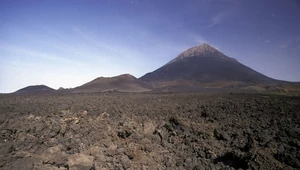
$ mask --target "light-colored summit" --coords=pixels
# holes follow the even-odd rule
[[[175,58],[168,63],[169,64],[180,60],[187,57],[208,57],[213,55],[214,56],[223,56],[224,54],[219,51],[215,48],[209,45],[209,44],[204,43],[199,46],[195,46],[188,49],[180,54]]]

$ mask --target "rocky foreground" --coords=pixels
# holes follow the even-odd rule
[[[94,93],[88,94],[49,95],[22,96],[6,95],[0,96],[0,169],[15,170],[54,170],[58,169],[81,170],[120,169],[193,169],[197,170],[214,169],[300,169],[300,97],[292,97],[268,95],[242,94],[191,94],[109,93]]]

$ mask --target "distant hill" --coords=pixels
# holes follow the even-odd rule
[[[70,91],[75,92],[94,92],[113,91],[132,92],[140,92],[149,91],[151,90],[151,86],[139,80],[133,76],[129,74],[118,75],[120,76],[110,77],[101,77],[97,78],[92,81],[75,88]]]
[[[193,47],[188,49],[180,54],[175,58],[163,66],[156,70],[141,77],[140,80],[148,83],[155,88],[169,87],[178,88],[194,89],[206,87],[224,87],[233,86],[258,85],[269,85],[281,83],[286,83],[286,82],[273,79],[266,76],[240,63],[235,59],[227,56],[213,47],[207,44],[202,44],[202,45]]]
[[[50,93],[55,92],[55,90],[47,86],[43,85],[31,85],[33,86],[28,86],[24,88],[20,89],[13,93],[18,94],[29,94],[44,93]]]

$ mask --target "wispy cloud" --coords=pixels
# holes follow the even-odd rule
[[[299,51],[300,51],[300,45],[299,45],[294,48]]]
[[[271,40],[266,40],[263,42],[267,44],[271,43]]]
[[[240,8],[241,1],[239,0],[204,0],[203,2],[210,5],[209,6],[210,8],[214,8],[216,3],[222,4],[222,8],[218,9],[220,10],[218,11],[210,17],[210,24],[208,25],[208,29],[209,28],[213,27],[224,22],[223,20],[224,20],[229,17],[236,15],[239,12]]]
[[[0,44],[0,49],[3,50],[7,51],[11,53],[16,54],[19,56],[26,57],[34,57],[40,59],[44,59],[61,63],[65,63],[81,66],[85,65],[83,63],[75,60],[59,56],[49,53],[47,53],[36,50],[20,47],[7,44]]]
[[[74,34],[74,28],[70,29],[70,31],[68,31],[69,35],[69,36],[64,35],[50,27],[44,26],[42,26],[42,27],[46,34],[48,39],[47,41],[36,41],[36,43],[43,45],[50,49],[60,50],[59,51],[73,56],[77,56],[77,57],[82,59],[83,58],[91,57],[95,58],[104,57],[100,55],[102,54],[95,53],[95,47],[94,49],[90,42],[88,44],[86,41],[87,37],[82,34],[81,31]],[[64,37],[75,37],[71,44],[69,40]],[[79,37],[78,33],[79,34],[81,35]],[[85,37],[83,39],[82,35],[83,36]]]
[[[219,13],[215,15],[211,18],[211,24],[208,26],[209,28],[221,23],[221,19],[224,17],[224,13],[222,12]]]
[[[280,48],[283,49],[297,50],[298,52],[300,49],[300,40],[299,38],[297,39],[290,39],[286,41],[281,42],[279,45]]]
[[[105,55],[100,56],[104,59],[105,58],[109,58],[109,60],[113,60],[116,62],[124,62],[123,58],[124,59],[130,59],[134,61],[138,61],[134,59],[138,59],[140,55],[142,55],[139,51],[135,50],[137,48],[131,48],[126,46],[124,42],[120,42],[108,41],[110,40],[105,41],[97,39],[95,35],[89,34],[83,31],[77,27],[74,27],[73,30],[74,33],[83,40],[91,47],[88,48],[92,49],[97,52],[101,53],[105,53]],[[124,43],[120,46],[119,43]]]
[[[278,46],[282,49],[288,48],[288,45],[286,44],[282,44]]]
[[[130,0],[130,3],[133,4],[142,4],[142,2],[137,0]]]
[[[201,35],[202,34],[191,32],[187,33],[186,35],[191,42],[196,44],[199,45],[203,43],[207,43],[209,44],[208,40]],[[188,43],[187,45],[189,45]]]

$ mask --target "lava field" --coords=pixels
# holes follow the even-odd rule
[[[204,170],[227,169],[300,169],[300,97],[295,97],[261,94],[211,94],[189,93],[131,93],[106,92],[102,93],[61,94],[43,95],[0,95],[0,169],[11,170],[56,170],[60,169],[79,170],[121,169],[168,169],[172,170],[179,169]]]

